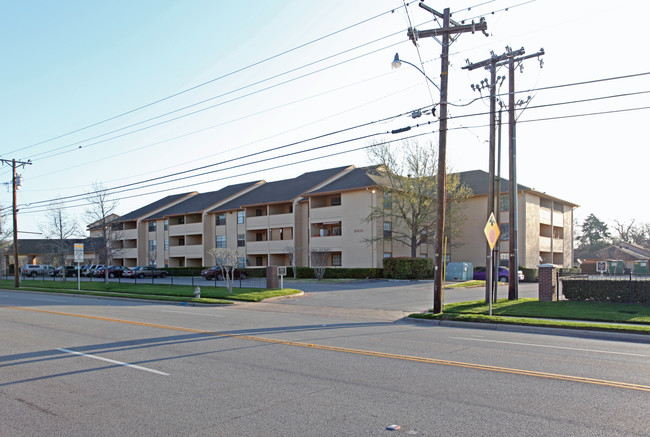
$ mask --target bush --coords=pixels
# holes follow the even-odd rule
[[[433,276],[433,259],[429,258],[383,258],[383,267],[384,277],[396,279],[418,279],[429,278]]]
[[[383,277],[383,269],[367,268],[326,268],[324,276],[325,279],[333,279],[337,278],[354,279],[379,278]],[[297,274],[296,278],[304,278],[311,279],[315,278],[314,269],[310,267],[296,267]],[[293,277],[293,273],[292,268],[287,267],[287,277]]]
[[[524,275],[524,281],[527,282],[534,282],[538,280],[538,269],[536,268],[532,268],[520,267],[520,269]]]
[[[650,303],[650,280],[627,280],[605,279],[571,279],[567,278],[561,280],[562,284],[562,291],[567,300],[580,301],[611,302],[634,303]]]

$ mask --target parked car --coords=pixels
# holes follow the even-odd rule
[[[50,265],[39,265],[29,264],[21,266],[21,274],[24,276],[29,276],[33,277],[40,276],[51,276],[55,270],[54,266]]]
[[[159,269],[149,266],[138,266],[125,270],[122,273],[123,277],[139,278],[150,277],[158,277],[165,278],[169,274],[167,271]]]
[[[509,279],[509,270],[507,267],[499,266],[498,275],[498,280],[501,282],[507,282]],[[473,277],[474,280],[486,280],[486,271],[485,267],[479,267],[475,269]],[[519,281],[524,281],[524,275],[522,271],[518,271],[518,277]]]
[[[82,270],[81,275],[84,276],[89,277],[94,275],[94,271],[98,268],[102,268],[105,266],[100,264],[101,265],[92,265],[88,266]]]
[[[108,266],[108,278],[122,277],[125,270],[128,270],[128,268],[121,266]],[[106,268],[102,267],[94,270],[94,276],[100,278],[105,276]]]
[[[208,269],[202,270],[201,275],[207,280],[214,280],[215,278],[218,280],[224,280],[224,275],[223,271],[220,266],[215,266]],[[233,279],[246,279],[247,275],[245,271],[242,271],[238,269],[234,269]]]
[[[74,265],[67,265],[65,266],[61,266],[55,269],[53,273],[53,276],[58,277],[58,276],[62,276],[64,272],[66,277],[76,277],[79,269]]]

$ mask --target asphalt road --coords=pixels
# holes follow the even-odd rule
[[[308,291],[306,297],[263,303],[216,307],[176,305],[0,290],[0,392],[1,436],[61,435],[307,436],[340,435],[570,435],[583,436],[650,435],[650,342],[436,326],[402,321],[400,316],[430,299],[427,283],[408,283],[358,288],[346,287]],[[400,425],[398,431],[387,431],[390,425]]]

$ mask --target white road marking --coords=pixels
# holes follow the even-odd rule
[[[455,339],[473,341],[487,342],[505,344],[536,347],[543,348],[570,350],[586,352],[591,352],[607,354],[624,355],[629,356],[646,357],[650,357],[650,355],[631,353],[620,352],[600,350],[579,348],[557,346],[536,344],[504,341],[471,338],[455,337],[449,337]]]
[[[130,364],[110,359],[93,355],[83,353],[71,350],[61,348],[57,348],[57,350],[68,353],[95,359],[119,365],[128,367],[153,373],[165,376],[169,376],[169,374],[159,371],[140,366]]]

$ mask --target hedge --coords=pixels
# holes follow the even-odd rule
[[[400,279],[416,279],[431,278],[433,275],[433,259],[429,258],[383,258],[383,270],[385,278]]]
[[[578,301],[610,302],[633,303],[650,303],[650,280],[626,280],[604,279],[575,279],[568,278],[561,279],[562,285],[562,291],[567,300]]]
[[[354,279],[379,278],[383,277],[383,270],[375,268],[326,268],[324,276],[325,279],[339,279],[337,278]],[[297,278],[315,278],[314,268],[310,267],[296,267]],[[287,267],[287,277],[293,277],[293,271],[291,267]]]

